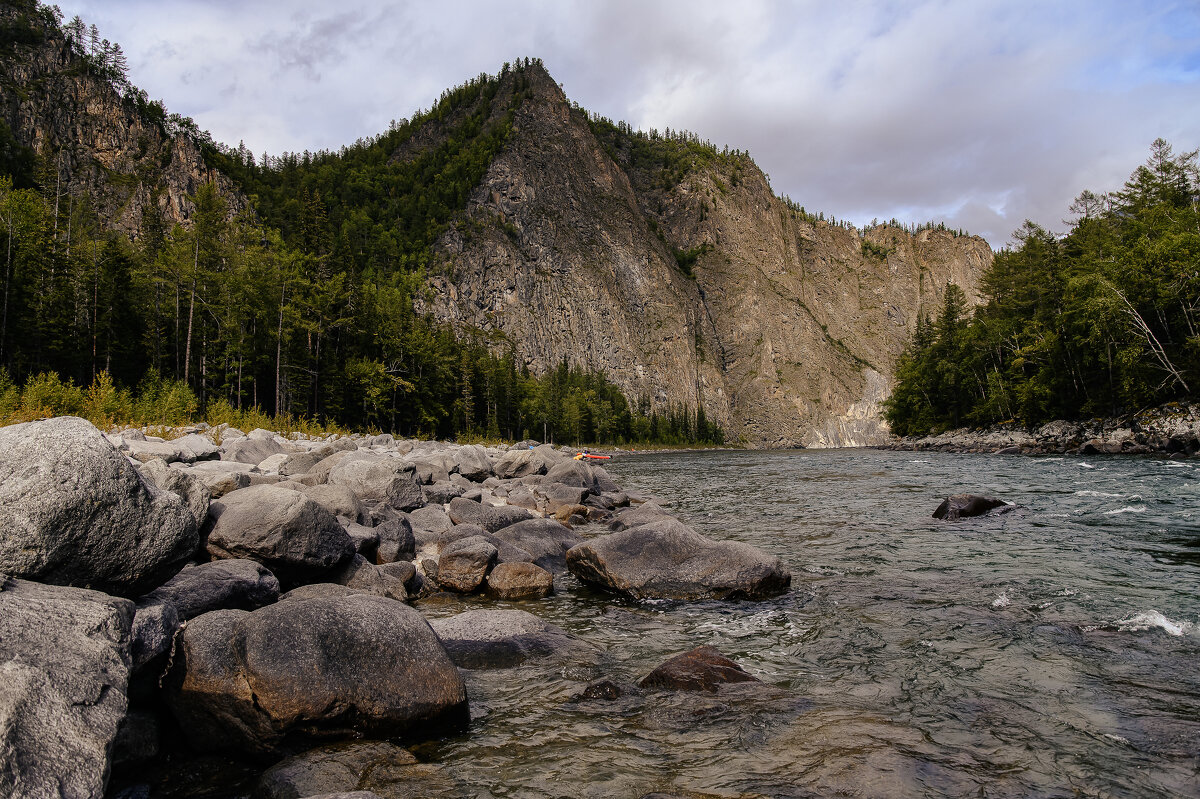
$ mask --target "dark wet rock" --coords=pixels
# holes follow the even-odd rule
[[[420,567],[426,578],[436,583],[438,578],[438,565],[437,561],[431,558],[425,558],[420,561]]]
[[[663,598],[686,599],[758,599],[782,593],[790,585],[791,575],[778,559],[746,543],[707,539],[672,517],[663,518],[634,528],[585,541],[567,552],[568,568],[579,580],[638,599]]]
[[[482,609],[468,611],[454,616],[434,619],[430,623],[456,665],[473,670],[515,667],[528,660],[555,658],[568,662],[590,659],[598,653],[597,648],[579,639],[527,612],[513,609],[499,610]]]
[[[251,610],[270,604],[278,599],[280,590],[279,581],[262,563],[247,559],[228,559],[187,566],[172,579],[139,600],[139,605],[166,601],[176,608],[181,619],[185,621],[210,611],[220,609],[236,609]]]
[[[197,749],[240,748],[259,754],[282,752],[306,742],[369,735],[426,737],[467,721],[467,698],[461,677],[422,615],[403,603],[381,597],[357,594],[343,597],[290,598],[256,611],[217,611],[192,619],[178,636],[169,683],[168,699],[184,734]]]
[[[133,711],[127,714],[120,725],[114,744],[112,758],[114,764],[132,763],[148,761],[158,757],[160,749],[160,725],[156,715],[148,712]]]
[[[488,572],[496,562],[498,550],[481,536],[471,536],[454,542],[445,547],[438,558],[437,579],[440,586],[462,593],[472,593],[481,587]]]
[[[210,506],[210,522],[206,540],[207,551],[215,558],[248,558],[264,564],[283,582],[291,583],[315,580],[354,553],[350,537],[331,513],[299,492],[268,486],[254,486],[227,495]]]
[[[493,567],[486,577],[486,593],[502,600],[522,600],[543,598],[553,592],[553,575],[544,569],[531,563],[517,562],[503,562]]]
[[[335,516],[344,516],[359,524],[365,524],[370,521],[370,515],[352,490],[345,486],[337,485],[318,484],[304,487],[303,492],[306,496],[328,510]]]
[[[640,505],[628,508],[620,512],[609,524],[610,529],[618,531],[632,528],[670,516],[669,512],[653,501],[649,501]]]
[[[600,679],[588,684],[580,693],[571,697],[571,702],[598,701],[612,701],[631,694],[639,693],[638,687],[632,684],[619,683],[609,679]]]
[[[638,684],[643,688],[661,688],[665,689],[715,692],[719,685],[730,683],[757,682],[755,678],[712,646],[702,646],[687,652],[673,657],[656,668]]]
[[[417,766],[417,760],[405,748],[383,741],[357,741],[320,747],[286,759],[276,764],[263,773],[254,789],[254,799],[293,799],[333,794],[345,796],[363,786],[364,781],[369,780],[377,769],[395,769]]]
[[[140,469],[142,476],[161,490],[175,494],[185,503],[195,519],[198,529],[205,523],[212,494],[202,480],[191,474],[191,470],[172,469],[162,459],[154,459],[144,464]]]
[[[456,524],[468,523],[477,525],[492,533],[505,527],[534,517],[528,509],[511,506],[493,506],[471,501],[465,497],[459,497],[450,501],[448,513],[452,521]]]
[[[1009,507],[1004,501],[994,498],[964,494],[950,496],[935,509],[932,515],[935,519],[953,520],[981,516],[1000,508]]]
[[[41,584],[0,576],[0,796],[27,799],[50,797],[103,797],[109,771],[109,756],[127,707],[133,603],[94,591]]]
[[[533,563],[553,573],[560,573],[567,571],[566,558],[567,551],[578,544],[580,539],[572,530],[556,520],[538,518],[534,518],[507,526],[495,532],[493,536],[497,539],[528,552]]]
[[[413,528],[409,519],[404,517],[400,517],[386,522],[374,528],[379,536],[379,545],[376,551],[376,561],[380,563],[387,563],[403,560],[411,560],[415,555],[415,538]]]
[[[368,453],[359,452],[348,455],[329,471],[328,480],[329,485],[342,485],[348,487],[364,502],[384,503],[397,510],[408,511],[421,507],[425,504],[422,487],[415,477],[412,464],[397,458],[375,456]]]
[[[361,555],[356,555],[335,569],[329,576],[329,581],[366,593],[385,597],[404,602],[408,597],[404,581],[382,567],[372,564]]]
[[[0,572],[54,584],[90,587],[120,596],[136,596],[167,579],[195,554],[199,542],[195,517],[179,497],[151,486],[90,422],[74,417],[63,417],[0,428]]]
[[[363,556],[372,561],[376,559],[378,547],[380,543],[380,537],[377,529],[359,524],[342,517],[338,517],[338,522],[342,523],[351,540],[353,546],[356,553]]]
[[[131,667],[134,672],[138,672],[164,654],[170,649],[175,634],[182,622],[177,609],[169,603],[161,602],[139,602],[134,613],[131,630]]]

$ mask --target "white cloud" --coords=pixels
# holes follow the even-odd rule
[[[1161,134],[1183,149],[1200,145],[1200,10],[1189,4],[1073,0],[1050,4],[1028,0],[889,2],[663,0],[654,4],[629,0],[514,0],[505,4],[451,0],[439,3],[298,0],[289,3],[182,0],[69,0],[61,4],[67,16],[78,13],[127,50],[135,82],[227,143],[243,141],[256,152],[332,148],[383,130],[389,121],[430,105],[443,89],[521,56],[540,55],[571,97],[596,112],[646,127],[687,128],[721,145],[750,150],[777,189],[809,208],[858,221],[895,216],[906,221],[938,220],[982,234],[999,246],[1026,216],[1059,230],[1070,199],[1084,188],[1103,190],[1118,186]]]

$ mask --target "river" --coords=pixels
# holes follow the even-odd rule
[[[851,450],[824,451],[668,453],[615,458],[608,469],[622,486],[658,497],[686,522],[709,537],[746,541],[783,558],[794,574],[789,593],[764,602],[637,602],[616,600],[563,577],[550,599],[517,605],[603,648],[599,661],[467,673],[473,720],[469,732],[419,749],[476,797],[638,797],[656,791],[735,797],[879,796],[1200,796],[1200,469],[1196,462],[1120,457],[1038,458]],[[714,645],[762,681],[716,694],[651,693],[606,700],[571,701],[591,679],[635,682],[665,659],[704,643]],[[931,511],[947,493],[986,493],[1023,507],[1000,517],[946,523],[931,519]],[[420,608],[432,616],[478,606],[475,600]]]

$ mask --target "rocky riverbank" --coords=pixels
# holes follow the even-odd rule
[[[599,464],[573,460],[573,452],[534,442],[491,448],[375,437],[286,438],[267,431],[192,429],[169,441],[134,430],[104,434],[82,419],[65,417],[0,428],[0,765],[0,795],[15,797],[122,797],[185,796],[198,770],[226,769],[209,758],[236,756],[240,771],[230,796],[297,797],[353,792],[355,796],[461,795],[446,776],[402,747],[467,728],[471,709],[461,669],[508,668],[534,658],[556,657],[566,664],[594,661],[602,651],[523,610],[489,608],[486,596],[529,606],[568,583],[635,599],[758,599],[787,590],[791,576],[777,558],[748,545],[704,538],[658,504],[624,492]],[[419,608],[447,594],[480,597],[478,608],[429,623]],[[739,682],[736,666],[720,662],[711,679]],[[179,773],[163,783],[145,775],[162,772],[164,762]]]
[[[961,428],[930,436],[901,438],[878,448],[895,450],[1009,454],[1125,454],[1162,455],[1177,458],[1196,457],[1200,452],[1200,406],[1176,403],[1170,403],[1161,407],[1122,417],[1075,422],[1059,420],[1031,429],[1014,424],[972,429]]]

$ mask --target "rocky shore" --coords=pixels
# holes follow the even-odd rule
[[[1200,452],[1200,406],[1177,403],[1170,403],[1161,407],[1122,417],[1074,422],[1059,420],[1031,429],[1016,425],[1000,425],[975,429],[961,428],[930,436],[901,438],[878,448],[909,451],[936,451],[966,453],[1023,454],[1126,454],[1157,455],[1178,458],[1196,457]]]
[[[193,428],[168,441],[134,430],[104,434],[83,419],[63,417],[0,429],[0,796],[152,798],[162,788],[141,777],[150,764],[178,763],[178,785],[187,783],[201,759],[231,755],[250,766],[239,795],[259,797],[444,795],[428,782],[442,778],[403,747],[467,728],[471,706],[461,670],[506,668],[545,656],[576,664],[598,657],[598,648],[520,609],[490,607],[484,596],[533,605],[568,582],[632,599],[760,599],[788,590],[790,575],[777,558],[745,544],[704,538],[655,502],[624,492],[603,468],[536,441],[490,448],[372,436],[286,437],[267,431]],[[707,650],[647,682],[656,688],[686,690],[749,679],[736,665]],[[478,609],[427,621],[420,606],[446,594],[481,597]]]

